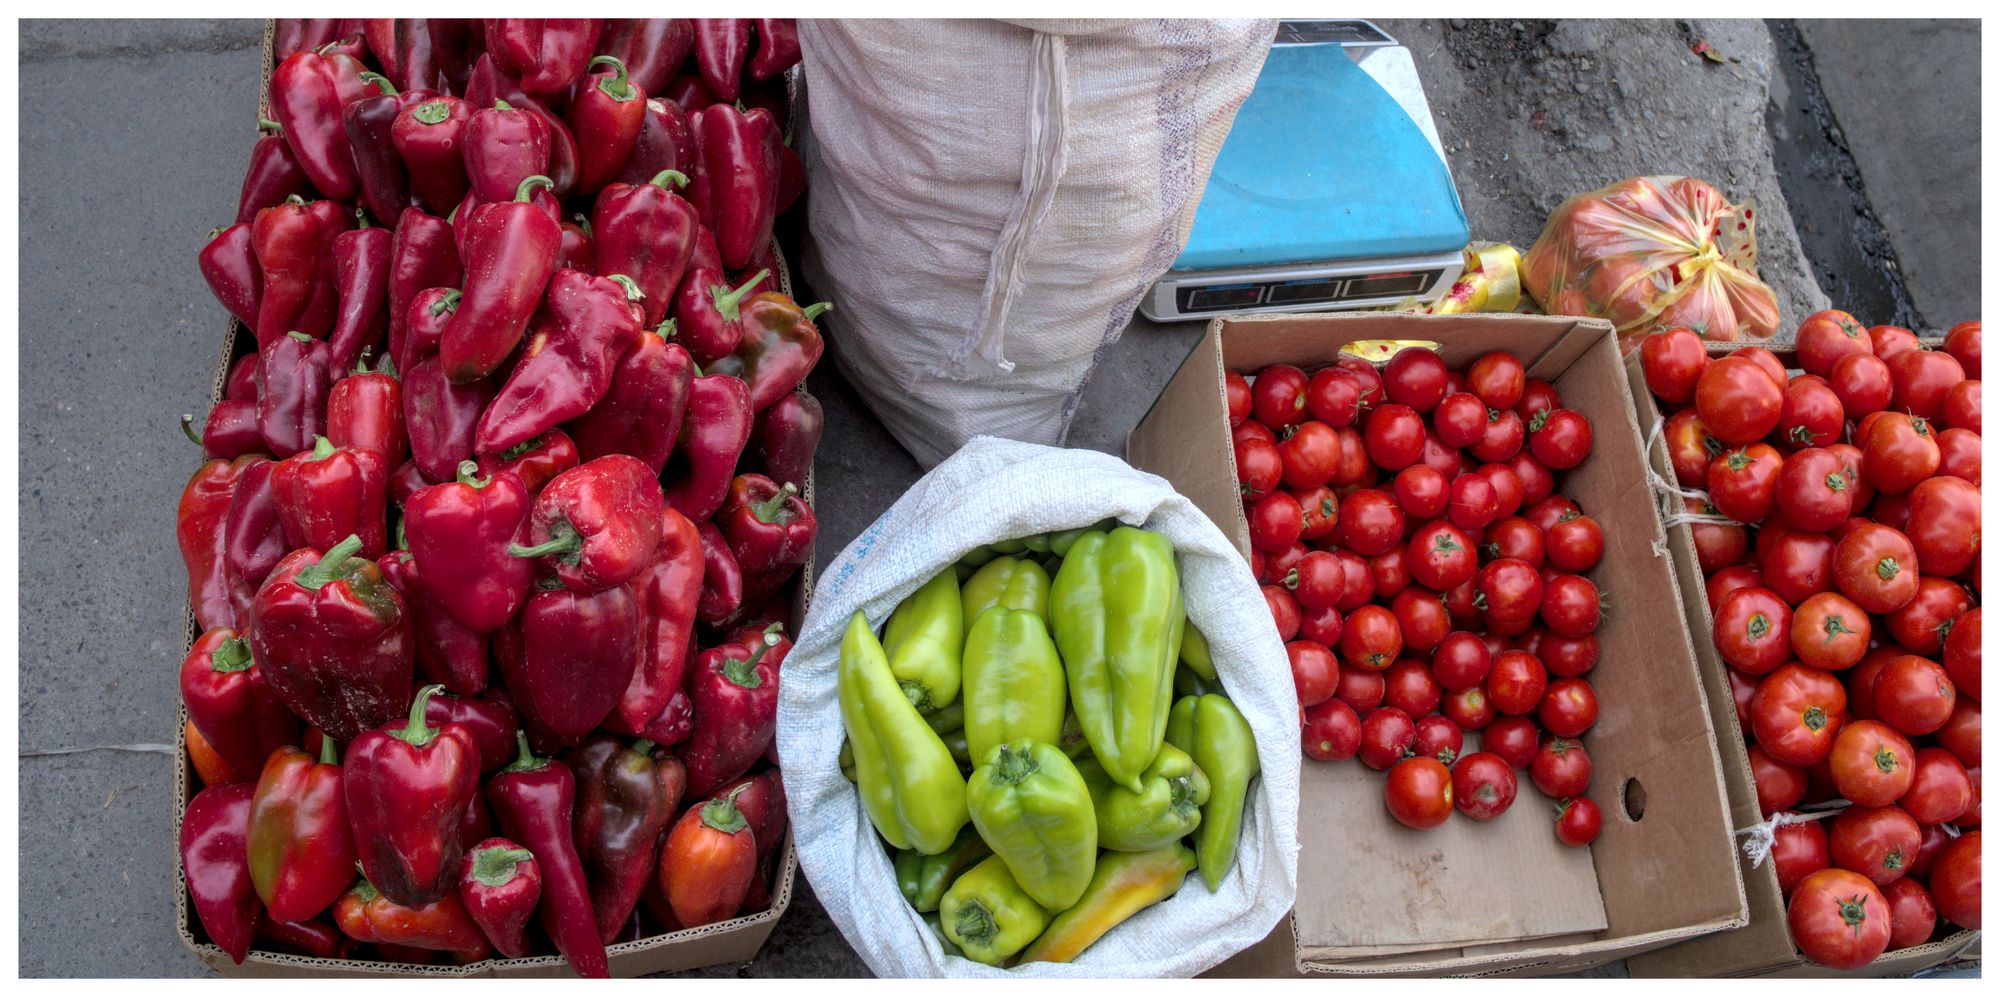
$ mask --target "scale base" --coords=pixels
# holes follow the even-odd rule
[[[1154,322],[1195,321],[1231,314],[1333,311],[1391,306],[1410,298],[1434,299],[1449,289],[1462,273],[1465,260],[1460,250],[1427,256],[1349,260],[1213,270],[1168,271],[1141,301],[1139,312]]]

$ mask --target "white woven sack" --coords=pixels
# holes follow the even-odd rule
[[[827,326],[836,362],[899,441],[927,468],[979,433],[1056,445],[1065,438],[1077,399],[1101,349],[1119,337],[1146,290],[1167,270],[1184,245],[1216,155],[1269,50],[1274,20],[1001,21],[965,20],[802,20],[801,33],[809,133],[798,138],[808,175],[810,233],[802,263],[814,292],[837,303]]]
[[[884,977],[997,976],[1162,977],[1197,974],[1264,938],[1292,906],[1296,890],[1299,777],[1298,708],[1287,659],[1258,586],[1242,557],[1208,518],[1160,477],[1139,471],[1107,454],[978,437],[923,478],[840,554],[817,580],[808,618],[782,671],[777,740],[799,861],[820,903],[873,972]],[[901,600],[969,550],[986,543],[1091,524],[1107,517],[1162,533],[1176,548],[1187,613],[1208,638],[1219,677],[1256,734],[1262,771],[1247,802],[1235,867],[1212,895],[1196,872],[1172,898],[1133,917],[1093,945],[1072,964],[1033,963],[1004,971],[943,953],[933,933],[899,893],[889,856],[837,762],[843,729],[835,686],[839,646],[849,618],[858,609],[878,628]]]

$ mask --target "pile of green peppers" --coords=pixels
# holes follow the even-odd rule
[[[1259,765],[1252,729],[1221,689],[1206,641],[1186,618],[1173,546],[1162,534],[1109,523],[983,546],[911,594],[892,612],[880,639],[863,613],[854,614],[842,641],[838,698],[847,735],[839,761],[892,854],[900,892],[937,932],[944,951],[989,965],[1070,961],[1126,918],[1173,895],[1195,869],[1213,892],[1234,864],[1243,809]]]

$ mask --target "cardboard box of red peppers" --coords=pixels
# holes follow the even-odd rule
[[[788,902],[795,869],[771,741],[780,668],[811,581],[811,464],[821,417],[802,380],[822,353],[812,308],[796,305],[770,229],[798,192],[800,172],[781,138],[797,38],[787,20],[279,20],[268,26],[264,121],[244,179],[238,216],[200,251],[200,266],[232,322],[201,442],[208,458],[183,492],[177,527],[192,597],[176,813],[182,937],[212,967],[235,974],[629,975],[751,958]]]

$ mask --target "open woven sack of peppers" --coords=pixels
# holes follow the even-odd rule
[[[814,829],[800,856],[819,898],[873,970],[882,975],[1064,974],[1111,975],[1192,975],[1258,940],[1289,908],[1295,885],[1298,756],[1290,747],[1297,712],[1254,580],[1211,522],[1163,482],[1105,455],[980,438],[935,470],[834,562],[808,619],[781,704],[780,735],[797,819]]]
[[[821,411],[801,385],[823,351],[814,316],[791,299],[770,230],[799,187],[783,141],[784,73],[799,57],[790,21],[398,20],[276,22],[266,125],[244,179],[238,216],[200,251],[201,271],[245,331],[199,438],[207,456],[182,495],[176,525],[198,631],[180,673],[189,757],[201,785],[180,819],[180,864],[203,934],[239,963],[250,950],[422,966],[559,954],[580,976],[608,975],[607,946],[713,924],[770,908],[784,861],[787,815],[772,739],[794,584],[812,552],[817,523],[805,497]]]

